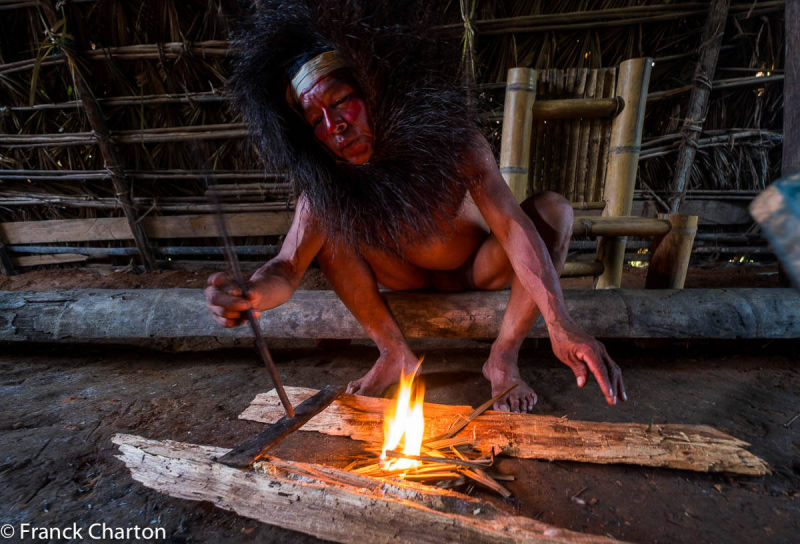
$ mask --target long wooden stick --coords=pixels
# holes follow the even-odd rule
[[[219,197],[214,190],[207,190],[207,195],[215,209],[215,216],[218,232],[223,242],[225,257],[230,269],[234,281],[240,289],[242,298],[248,298],[248,288],[232,241]],[[289,418],[295,418],[295,411],[285,392],[280,376],[261,332],[260,326],[255,316],[253,308],[249,308],[244,312],[253,333],[255,344],[260,355],[268,370],[286,413]]]

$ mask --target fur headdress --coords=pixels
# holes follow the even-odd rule
[[[268,168],[289,173],[297,194],[306,193],[314,217],[333,240],[358,248],[363,244],[396,252],[402,242],[434,238],[443,224],[447,226],[462,202],[469,184],[461,173],[462,155],[478,134],[458,84],[458,53],[451,40],[442,40],[442,32],[432,31],[436,2],[369,0],[274,0],[261,2],[249,19],[243,22],[233,36],[234,72],[229,84],[233,102],[250,126]],[[375,133],[371,159],[361,166],[338,162],[314,137],[311,128],[286,102],[286,85],[299,65],[323,51],[335,48],[364,97]]]

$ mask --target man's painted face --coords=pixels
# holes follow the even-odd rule
[[[299,97],[304,116],[313,129],[314,137],[340,158],[352,164],[358,165],[366,163],[370,159],[373,149],[373,135],[365,103],[359,92],[349,83],[334,72],[323,77]]]

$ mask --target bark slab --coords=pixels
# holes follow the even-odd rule
[[[469,424],[458,436],[470,437],[475,445],[486,452],[494,449],[513,457],[548,460],[561,460],[607,464],[617,463],[708,472],[721,472],[757,476],[771,473],[768,464],[745,449],[750,444],[709,426],[694,425],[587,422],[547,416],[487,411]],[[342,394],[327,408],[304,425],[301,430],[348,437],[369,442],[381,443],[383,438],[383,414],[393,400]],[[426,403],[424,408],[425,418],[425,438],[443,434],[452,423],[472,413],[472,407]],[[257,396],[238,418],[266,423],[275,423],[283,414],[283,409],[274,390]],[[287,386],[286,392],[294,405],[318,392],[313,389]]]

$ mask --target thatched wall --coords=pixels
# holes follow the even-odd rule
[[[231,19],[242,13],[235,0],[173,1],[70,0],[56,6],[57,23],[52,29],[39,1],[1,0],[0,5],[0,183],[0,221],[117,216],[122,215],[85,111],[76,100],[75,69],[84,73],[116,139],[137,213],[149,216],[208,212],[203,180],[192,173],[207,162],[217,171],[221,182],[239,184],[228,197],[231,211],[261,211],[292,207],[287,185],[279,173],[264,173],[242,125],[231,115],[221,92],[227,75],[226,40]],[[465,27],[465,63],[474,69],[474,92],[485,115],[487,136],[496,143],[500,128],[493,118],[502,108],[502,85],[507,68],[516,65],[565,68],[609,66],[631,57],[650,56],[656,60],[650,86],[639,185],[643,195],[656,201],[668,192],[678,139],[708,3],[618,0],[546,2],[539,0],[443,3],[442,24]],[[716,85],[692,177],[692,188],[746,197],[774,179],[779,172],[782,112],[783,1],[732,3],[716,76]],[[77,66],[68,61],[63,49],[73,51],[81,60]],[[249,243],[274,243],[273,237]],[[192,246],[214,241],[194,240]]]

